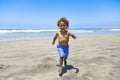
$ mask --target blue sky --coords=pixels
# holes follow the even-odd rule
[[[119,27],[120,29],[120,0],[0,0],[0,24],[24,24],[33,25],[56,26],[57,22],[60,17],[65,17],[70,21],[70,25],[72,26],[81,27],[85,26],[86,27]]]

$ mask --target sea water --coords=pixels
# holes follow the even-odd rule
[[[57,31],[59,31],[59,29],[57,28],[40,28],[42,29],[38,28],[40,29],[0,29],[0,41],[3,41],[16,40],[32,39],[52,39]],[[77,28],[69,28],[68,30],[75,34],[77,37],[93,36],[96,35],[96,36],[99,35],[113,35],[111,34],[116,35],[120,35],[120,28],[81,28],[75,27]]]

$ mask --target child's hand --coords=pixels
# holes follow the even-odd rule
[[[54,43],[51,44],[54,45]]]

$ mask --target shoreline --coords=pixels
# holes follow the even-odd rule
[[[52,40],[54,38],[50,37],[43,37],[39,38],[35,38],[23,39],[12,39],[4,40],[0,40],[0,42],[4,42],[15,41],[22,41],[26,40],[24,41],[29,40]],[[120,34],[96,34],[92,35],[88,35],[76,37],[79,39],[79,38],[83,38],[92,37],[90,38],[95,37],[108,36],[119,36]]]

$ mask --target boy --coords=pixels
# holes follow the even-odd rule
[[[53,42],[52,43],[53,45],[58,37],[58,43],[57,47],[60,58],[59,62],[60,64],[59,68],[60,66],[59,71],[61,74],[62,70],[63,61],[65,66],[67,63],[67,61],[66,60],[69,54],[69,45],[68,44],[69,40],[69,36],[70,36],[74,39],[76,39],[76,37],[73,33],[72,35],[72,32],[68,31],[67,29],[69,26],[69,22],[66,18],[62,17],[62,19],[61,17],[57,24],[58,28],[59,26],[60,31],[56,33],[53,39]]]

